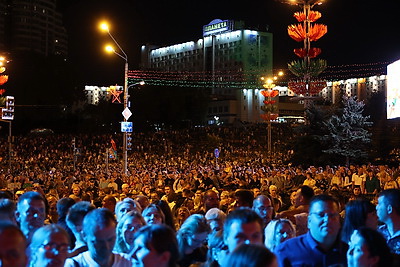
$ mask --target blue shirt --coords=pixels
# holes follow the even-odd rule
[[[378,230],[384,237],[385,238],[390,249],[392,253],[400,255],[400,231],[396,232],[392,237],[386,225],[384,224],[379,227]]]
[[[330,251],[326,253],[319,247],[317,242],[311,236],[310,232],[307,232],[306,234],[290,239],[280,244],[274,251],[278,259],[279,267],[286,267],[296,266],[309,267],[323,267],[338,264],[342,264],[342,266],[347,266],[346,252],[348,247],[345,243],[338,241]]]

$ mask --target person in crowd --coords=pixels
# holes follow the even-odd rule
[[[18,222],[21,230],[24,234],[27,240],[28,244],[30,244],[31,238],[35,231],[44,225],[44,221],[46,217],[46,199],[39,193],[35,191],[28,191],[20,196],[18,200],[16,212],[15,213],[17,222]]]
[[[263,222],[263,228],[265,228],[268,224],[275,216],[273,207],[271,199],[268,196],[264,195],[259,195],[254,199],[252,209],[262,218]]]
[[[169,206],[167,201],[161,200],[154,202],[153,204],[159,207],[164,215],[164,223],[169,226],[174,230],[176,230],[175,227],[175,219],[172,213],[170,206]]]
[[[15,210],[16,206],[14,202],[10,199],[6,198],[2,198],[1,200],[0,198],[0,221],[6,221],[16,225]]]
[[[301,264],[309,266],[329,266],[335,264],[346,264],[346,257],[347,245],[340,241],[339,234],[341,225],[340,224],[339,206],[337,201],[329,195],[322,194],[314,196],[310,204],[310,208],[308,218],[308,225],[309,231],[305,234],[288,240],[280,244],[275,250],[280,267],[291,266]]]
[[[312,188],[316,185],[316,181],[313,177],[311,172],[307,172],[306,174],[306,178],[303,183],[303,185],[304,185],[308,186]]]
[[[67,259],[65,263],[65,267],[74,267],[81,266],[79,267],[94,266],[108,266],[119,267],[132,266],[131,262],[126,255],[112,252],[116,239],[116,227],[117,223],[114,215],[108,208],[99,208],[91,211],[84,217],[83,224],[83,233],[88,247],[88,251],[82,253],[72,258]]]
[[[252,208],[254,199],[254,196],[252,191],[243,189],[240,189],[235,192],[235,202],[234,207],[236,208],[245,207]]]
[[[377,267],[391,267],[393,262],[392,255],[384,237],[377,231],[366,227],[360,227],[353,232],[350,238],[349,244],[349,248],[347,252],[347,267],[360,267],[364,266]]]
[[[102,203],[102,207],[105,208],[109,209],[112,212],[116,211],[115,210],[116,204],[117,202],[115,197],[111,195],[107,195],[103,198]]]
[[[149,206],[150,202],[148,197],[144,195],[137,195],[135,199],[139,204],[142,210],[142,211]]]
[[[133,250],[132,251],[132,258],[133,266],[144,267],[176,267],[179,257],[179,252],[177,240],[174,231],[166,225],[150,225],[143,227],[135,234]]]
[[[210,208],[205,215],[207,222],[210,227],[211,232],[215,232],[219,231],[223,229],[223,225],[226,218],[226,214],[224,212],[217,208]]]
[[[356,200],[352,200],[347,203],[345,207],[345,214],[343,226],[341,232],[341,240],[346,243],[350,242],[350,237],[355,230],[364,226],[376,230],[378,225],[378,219],[376,213],[376,207],[367,199],[358,199]]]
[[[205,242],[208,236],[210,229],[204,216],[200,214],[193,214],[187,218],[185,222],[181,226],[176,235],[178,241],[178,245],[181,258],[178,263],[180,267],[188,267],[192,264],[201,262],[205,262],[207,258],[207,247]]]
[[[46,198],[48,203],[48,213],[46,221],[45,219],[46,224],[55,223],[57,223],[58,219],[57,204],[58,201],[56,197],[52,195],[48,195]]]
[[[116,230],[117,235],[115,244],[114,251],[120,253],[125,253],[129,254],[133,249],[134,237],[135,233],[141,228],[146,225],[146,224],[142,216],[139,212],[134,210],[129,212],[122,216],[118,222]]]
[[[223,235],[223,231],[221,230],[219,231],[215,231],[210,233],[208,237],[208,241],[207,244],[208,246],[207,261],[205,265],[211,267],[217,267],[222,266],[225,260],[228,253],[228,249],[224,242]]]
[[[25,251],[27,244],[25,235],[22,232],[16,225],[11,223],[7,221],[0,221],[0,260],[1,266],[8,267],[26,267],[28,262],[28,258]]]
[[[116,203],[115,209],[115,213],[117,221],[119,221],[122,217],[122,216],[130,211],[134,210],[138,212],[141,212],[141,210],[137,202],[134,200],[130,198],[124,198],[124,199]]]
[[[269,250],[263,246],[255,244],[242,244],[232,252],[228,256],[222,267],[278,267],[276,256]]]
[[[263,221],[256,212],[248,208],[238,208],[229,213],[225,221],[223,230],[224,236],[224,241],[228,248],[228,251],[231,252],[238,246],[243,243],[259,244],[263,245]]]
[[[77,256],[79,254],[88,250],[87,244],[84,238],[83,233],[83,220],[86,215],[91,211],[95,209],[95,206],[89,202],[85,201],[80,201],[71,206],[67,215],[66,219],[66,223],[70,230],[71,230],[76,241],[68,256],[70,258]]]
[[[365,191],[365,187],[366,175],[363,167],[359,167],[357,171],[352,174],[352,176],[351,181],[354,189],[354,186],[359,186],[360,188],[360,194],[364,192]]]
[[[175,217],[176,218],[175,223],[175,229],[179,229],[180,227],[183,223],[191,214],[189,210],[186,206],[182,206],[177,209]]]
[[[29,246],[30,256],[29,266],[32,267],[40,266],[47,267],[63,267],[68,255],[69,243],[68,233],[60,226],[56,224],[50,224],[42,227],[35,231],[32,237],[32,240]]]
[[[219,194],[216,191],[212,190],[208,190],[204,193],[203,202],[203,208],[197,212],[204,215],[209,209],[214,208],[219,208],[220,202]]]
[[[274,219],[267,225],[264,231],[264,238],[265,236],[264,242],[265,246],[271,251],[274,252],[276,247],[280,244],[287,240],[296,236],[296,232],[295,227],[291,221],[287,219]]]
[[[366,194],[373,195],[377,194],[380,190],[380,182],[377,176],[371,168],[370,167],[367,171],[366,179],[365,184],[365,188]]]
[[[165,223],[165,216],[163,212],[160,207],[154,204],[150,204],[142,211],[142,215],[146,223],[146,224],[150,225],[155,224],[161,224]]]
[[[73,248],[76,241],[74,233],[72,231],[67,224],[66,219],[68,213],[70,208],[76,203],[75,200],[69,197],[65,197],[67,198],[61,198],[61,199],[57,201],[57,206],[58,219],[57,224],[66,230],[69,236],[70,244],[70,248]]]
[[[379,221],[383,223],[377,230],[384,236],[386,240],[388,245],[392,252],[398,255],[400,254],[400,189],[388,189],[381,192],[378,199],[378,204],[376,207],[377,214]]]

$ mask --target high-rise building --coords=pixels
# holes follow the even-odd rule
[[[56,0],[0,0],[0,49],[7,52],[28,51],[33,51],[46,56],[51,55],[67,55],[67,34],[62,22],[62,14],[56,10]]]
[[[245,28],[243,22],[216,19],[203,27],[203,39],[162,47],[151,45],[142,45],[141,60],[141,68],[145,70],[154,70],[175,73],[183,72],[202,73],[205,87],[209,88],[213,99],[208,108],[207,119],[211,122],[218,120],[222,122],[232,122],[236,119],[244,121],[260,121],[260,114],[264,113],[259,108],[263,101],[262,97],[256,96],[255,102],[257,102],[258,109],[247,110],[248,101],[252,100],[241,95],[242,90],[256,90],[261,87],[260,77],[272,74],[272,61],[273,57],[272,42],[272,33]]]

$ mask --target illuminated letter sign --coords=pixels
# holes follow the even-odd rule
[[[212,35],[218,33],[224,32],[232,29],[231,28],[230,26],[231,24],[228,19],[223,21],[221,20],[214,20],[216,21],[212,21],[210,24],[203,26],[203,36],[207,36]]]

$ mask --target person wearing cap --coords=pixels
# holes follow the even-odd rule
[[[210,226],[211,232],[215,232],[219,231],[223,229],[223,225],[225,221],[226,217],[226,215],[224,212],[217,208],[212,208],[206,212],[205,217],[209,226]]]

